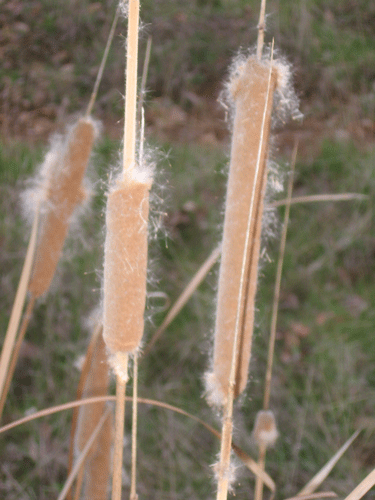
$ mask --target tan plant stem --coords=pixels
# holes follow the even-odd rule
[[[110,410],[109,407],[102,416],[90,437],[81,453],[79,458],[75,464],[57,500],[64,500],[72,485],[74,480],[79,472],[83,464],[85,459],[96,439],[106,419],[109,416]]]
[[[115,423],[115,435],[114,454],[112,486],[112,500],[121,500],[122,480],[123,445],[124,433],[125,407],[126,379],[125,381],[121,376],[117,375],[116,378],[116,400]],[[124,371],[128,367],[124,366]],[[126,362],[128,357],[126,356]]]
[[[315,195],[299,196],[293,197],[290,201],[291,204],[303,203],[320,202],[329,202],[357,200],[364,200],[370,198],[366,195],[355,193],[343,193],[341,194],[323,194]],[[275,201],[268,205],[272,207],[277,207],[282,206],[287,204],[287,199]]]
[[[118,20],[120,12],[120,5],[118,5],[112,25],[108,37],[106,45],[97,76],[86,112],[86,116],[90,115],[96,99],[98,91],[101,81],[104,70],[108,55],[113,39]]]
[[[32,268],[37,241],[37,237],[39,220],[39,205],[36,210],[33,223],[29,242],[23,267],[17,291],[3,345],[0,360],[0,395],[2,396],[4,392],[9,365],[12,354],[23,309],[26,296]]]
[[[223,429],[222,434],[220,456],[217,500],[226,500],[228,492],[229,480],[230,454],[232,439],[234,390],[236,381],[237,361],[240,336],[241,314],[241,310],[243,299],[246,289],[245,285],[246,281],[247,257],[250,244],[250,229],[253,217],[255,195],[258,178],[261,170],[261,161],[266,123],[268,104],[271,86],[273,50],[271,56],[269,76],[261,129],[255,173],[255,178],[252,191],[251,201],[249,209],[246,236],[242,260],[240,284],[238,293],[238,297],[235,327],[233,344],[232,357],[227,398],[224,408]]]
[[[259,447],[258,456],[258,465],[263,472],[265,470],[266,454],[266,447],[264,443],[261,443]],[[255,488],[254,499],[257,500],[261,500],[263,495],[263,481],[261,477],[260,476],[256,476]]]
[[[133,360],[133,394],[132,417],[132,447],[131,470],[131,481],[130,496],[130,500],[138,500],[138,497],[136,493],[136,477],[137,455],[137,420],[138,398],[138,354],[139,353],[135,352]]]
[[[9,389],[14,373],[16,365],[18,360],[19,354],[32,314],[36,299],[35,296],[31,295],[25,311],[24,316],[22,321],[14,348],[12,354],[7,373],[3,391],[1,395],[0,402],[0,420],[2,415]]]
[[[131,173],[134,168],[136,140],[136,110],[137,88],[137,69],[138,47],[139,8],[139,0],[129,0],[128,28],[127,45],[126,83],[125,108],[124,139],[124,147],[123,166],[124,174]]]
[[[143,108],[145,92],[147,77],[150,58],[151,52],[152,38],[153,37],[149,36],[147,42],[145,56],[142,73],[141,85],[139,97],[138,108],[138,117],[140,117],[142,108]]]
[[[161,324],[156,330],[144,351],[143,356],[147,355],[169,325],[179,313],[206,276],[218,259],[221,252],[221,245],[219,245],[210,255],[205,261],[183,291],[175,303],[171,308]]]
[[[286,206],[280,244],[279,256],[276,275],[271,322],[271,328],[268,353],[263,406],[263,410],[269,410],[269,405],[274,354],[278,308],[280,293],[282,271],[284,258],[287,232],[290,210],[290,202],[292,194],[293,184],[293,179],[298,147],[298,141],[296,141],[293,149],[291,165],[291,171],[288,184]],[[257,475],[256,479],[254,500],[262,500],[263,492],[263,481],[261,477]],[[267,448],[263,442],[259,447],[258,465],[263,470],[265,469],[266,455]]]
[[[270,394],[275,343],[276,337],[276,329],[278,314],[278,309],[280,294],[282,272],[284,259],[287,233],[290,211],[290,203],[292,195],[293,185],[293,180],[297,154],[298,148],[298,142],[296,141],[293,150],[291,164],[291,171],[288,184],[286,205],[280,245],[275,284],[271,321],[270,337],[267,361],[267,366],[265,380],[265,385],[263,405],[263,409],[266,410],[269,408]]]
[[[79,500],[81,495],[81,491],[82,489],[85,471],[84,464],[84,462],[82,462],[81,467],[77,475],[77,478],[75,490],[74,500]],[[67,499],[71,498],[71,489],[69,493],[66,496]]]
[[[259,21],[258,26],[257,50],[257,60],[261,60],[262,56],[262,52],[264,43],[265,23],[265,18],[266,0],[261,0],[261,4]]]

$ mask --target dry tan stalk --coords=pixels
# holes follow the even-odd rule
[[[303,203],[320,202],[329,202],[357,200],[362,200],[370,198],[366,195],[355,193],[343,193],[341,194],[323,194],[315,195],[299,196],[293,197],[290,201],[291,204]],[[273,207],[277,207],[282,206],[287,204],[288,200],[284,199],[282,200],[274,201],[268,206]]]
[[[358,436],[362,429],[359,429],[353,433],[353,434],[335,454],[324,466],[304,487],[298,494],[297,497],[304,497],[305,495],[309,495],[315,492],[315,491],[323,482],[327,477],[333,468],[342,456],[352,443]]]
[[[264,35],[266,26],[265,25],[265,18],[266,0],[261,0],[261,5],[259,21],[258,26],[257,52],[257,60],[261,60],[262,56],[262,52],[264,43]]]
[[[290,202],[292,194],[293,184],[293,178],[298,148],[298,142],[296,142],[293,150],[291,166],[291,173],[289,179],[287,194],[287,200],[280,245],[278,264],[276,275],[274,296],[271,320],[271,329],[267,362],[263,407],[263,413],[259,412],[258,416],[266,413],[269,407],[272,372],[276,334],[277,315],[281,283],[281,279],[285,250],[287,231],[290,209]],[[274,443],[267,443],[263,440],[258,440],[259,452],[258,464],[263,471],[265,467],[267,446]],[[256,480],[254,500],[261,500],[263,493],[263,482],[261,477],[257,476]],[[273,442],[277,439],[276,423],[272,426],[275,429]]]
[[[208,396],[211,402],[221,404],[225,403],[229,388],[230,372],[234,346],[234,337],[237,318],[239,322],[239,337],[235,355],[236,359],[236,367],[234,397],[241,393],[246,386],[251,347],[254,318],[254,305],[256,290],[264,191],[266,175],[266,162],[272,105],[272,98],[276,83],[276,72],[267,64],[250,57],[241,69],[241,74],[231,82],[231,90],[235,103],[235,114],[224,226],[221,264],[220,268],[213,362],[213,373],[207,376]],[[240,284],[243,266],[244,268],[244,292],[239,294]],[[248,236],[247,231],[248,220],[250,225]],[[244,247],[248,238],[248,248]]]
[[[288,184],[287,199],[283,225],[280,243],[279,256],[276,275],[273,304],[271,319],[271,328],[267,361],[263,407],[264,411],[269,408],[270,392],[271,386],[272,370],[274,355],[274,349],[276,337],[276,330],[281,283],[282,270],[283,266],[285,251],[287,231],[289,220],[290,208],[293,186],[293,180],[296,161],[298,148],[298,142],[296,142],[293,150],[291,164],[291,171]]]
[[[1,404],[0,417],[1,417],[8,389],[5,389],[6,381],[9,365],[12,355],[19,325],[23,309],[31,272],[37,240],[37,236],[39,220],[39,205],[35,214],[25,260],[21,274],[20,280],[13,305],[12,310],[3,345],[0,360],[0,393],[2,400]]]
[[[81,118],[74,127],[69,136],[66,150],[61,152],[60,158],[56,159],[56,167],[49,180],[47,199],[48,209],[41,226],[41,233],[36,253],[33,274],[29,286],[29,290],[34,297],[39,297],[45,293],[50,286],[69,226],[69,220],[76,205],[85,198],[82,181],[88,162],[94,140],[95,130],[92,120],[88,118]]]
[[[0,420],[2,415],[9,389],[13,376],[22,344],[32,315],[33,308],[35,303],[35,297],[31,296],[26,308],[15,345],[12,353],[7,373],[6,378],[0,400]]]
[[[138,496],[136,492],[136,470],[137,448],[137,421],[138,399],[138,355],[136,351],[133,360],[133,388],[132,411],[132,447],[131,470],[131,479],[130,496],[130,500],[138,500]]]
[[[121,500],[122,480],[123,445],[125,412],[125,402],[126,380],[122,375],[116,375],[116,401],[115,424],[115,437],[114,450],[113,465],[112,488],[112,500]],[[122,362],[123,369],[127,371],[127,362],[128,356],[126,355]]]
[[[94,430],[88,440],[86,444],[72,470],[57,500],[65,500],[66,496],[71,488],[73,482],[80,470],[85,459],[91,448],[95,442],[104,424],[105,420],[109,417],[111,409],[107,408],[105,412],[101,417]]]
[[[118,5],[106,44],[104,52],[98,72],[94,86],[86,112],[86,116],[89,116],[91,113],[96,99],[99,87],[102,77],[111,44],[112,43],[120,12],[120,5]]]
[[[104,500],[107,496],[110,462],[111,434],[111,419],[107,419],[106,423],[96,442],[91,448],[86,460],[85,467],[84,498],[92,498],[95,491],[95,498]],[[90,369],[86,379],[85,386],[82,395],[83,398],[94,396],[105,395],[108,393],[109,383],[109,372],[106,360],[105,344],[101,335],[98,335],[94,352],[92,357]],[[75,437],[75,454],[78,456],[82,451],[86,443],[105,410],[105,402],[92,405],[87,405],[80,408],[79,412]]]
[[[134,169],[136,141],[136,113],[137,91],[138,43],[139,11],[139,0],[129,0],[128,28],[127,45],[126,80],[125,107],[124,138],[124,145],[123,166],[124,174],[129,173]]]
[[[146,50],[145,55],[142,73],[141,85],[140,89],[140,93],[138,105],[138,117],[142,116],[141,115],[141,111],[143,107],[145,93],[147,77],[150,58],[151,52],[152,38],[153,37],[149,36],[147,42]]]
[[[373,469],[365,478],[344,500],[358,500],[364,496],[375,484],[375,469]]]
[[[185,288],[164,319],[162,323],[157,329],[143,352],[143,356],[146,356],[163,333],[170,324],[179,313],[206,276],[218,259],[221,252],[221,245],[219,245],[210,255],[205,261]]]
[[[336,493],[332,491],[326,491],[328,492],[323,492],[315,493],[307,495],[300,496],[298,495],[294,497],[290,497],[284,500],[312,500],[326,498],[333,498],[338,497]]]

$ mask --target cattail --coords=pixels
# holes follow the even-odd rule
[[[268,447],[274,445],[278,436],[275,418],[273,412],[270,410],[262,410],[257,413],[253,431],[253,436],[256,443],[259,447]]]
[[[219,280],[213,363],[213,371],[207,375],[208,399],[213,404],[224,405],[228,393],[233,351],[237,347],[235,369],[234,398],[245,389],[250,358],[254,316],[254,305],[256,290],[264,196],[267,172],[266,165],[273,96],[277,80],[277,71],[268,62],[249,57],[246,61],[237,66],[230,81],[228,89],[234,101],[235,108],[231,154],[224,224],[222,254]],[[237,346],[233,346],[238,313],[238,337]],[[243,281],[243,292],[240,291]],[[246,248],[247,238],[249,243]]]
[[[57,143],[47,155],[45,162],[44,169],[47,176],[45,188],[45,197],[43,201],[46,206],[40,232],[40,237],[36,253],[33,272],[29,286],[29,290],[34,297],[39,297],[47,291],[53,278],[54,274],[68,230],[70,219],[75,207],[85,199],[85,193],[82,181],[88,162],[96,132],[94,122],[89,118],[80,118],[70,132],[65,144]]]
[[[85,462],[85,467],[84,490],[83,498],[107,499],[110,473],[111,445],[112,437],[112,418],[107,418],[99,435],[95,443],[90,450]],[[91,360],[90,367],[81,398],[104,395],[108,395],[109,379],[109,373],[106,358],[105,345],[102,336],[98,335],[94,352]],[[76,454],[80,453],[94,430],[105,410],[105,403],[102,402],[90,405],[84,405],[80,407],[75,438],[75,446]]]
[[[112,354],[133,352],[139,347],[143,333],[144,323],[143,317],[145,305],[146,289],[147,257],[147,225],[149,204],[148,197],[151,181],[125,177],[125,180],[118,182],[108,197],[106,218],[107,232],[105,247],[104,288],[103,321],[104,329],[103,335],[107,346]]]

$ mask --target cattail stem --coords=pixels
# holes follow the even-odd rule
[[[107,418],[108,418],[111,410],[109,407],[102,416],[99,421],[86,444],[79,458],[75,464],[57,500],[64,500],[70,489],[72,485],[75,478],[79,472],[86,457],[94,443]]]
[[[261,476],[257,474],[256,478],[255,487],[254,500],[262,500],[263,492],[263,480]],[[266,457],[266,446],[263,442],[259,447],[258,464],[262,471],[264,471],[265,467]]]
[[[147,42],[147,43],[144,62],[143,66],[141,84],[139,100],[138,105],[138,118],[141,114],[141,111],[143,107],[145,92],[147,77],[150,58],[151,52],[152,38],[153,37],[149,36]]]
[[[261,60],[262,56],[262,52],[264,43],[264,35],[266,26],[265,25],[265,18],[266,0],[261,0],[261,4],[259,21],[258,26],[257,50],[257,60]]]
[[[92,111],[97,95],[106,63],[108,55],[113,39],[118,20],[120,12],[120,5],[118,5],[112,25],[110,31],[99,69],[94,86],[90,99],[86,112],[86,116],[90,115]]]
[[[39,220],[39,204],[34,217],[30,238],[22,271],[17,291],[3,345],[0,360],[0,394],[2,398],[4,394],[7,374],[9,365],[11,358],[23,309],[31,272],[37,241],[37,236]],[[5,401],[5,397],[2,406],[3,408]],[[0,412],[0,419],[1,417],[2,409]]]
[[[136,493],[136,477],[137,455],[137,420],[138,398],[138,354],[139,353],[135,352],[133,360],[133,396],[132,419],[132,449],[131,472],[131,481],[130,496],[130,500],[138,500],[138,497]]]
[[[116,401],[115,424],[115,437],[114,454],[112,486],[112,500],[121,500],[122,480],[123,445],[124,431],[125,409],[126,378],[124,379],[119,375],[116,376]],[[124,371],[127,371],[127,355],[123,361]]]
[[[139,7],[139,0],[129,0],[128,28],[127,45],[126,83],[125,106],[124,141],[123,170],[125,176],[131,173],[135,165],[136,128],[136,112],[137,90],[137,70],[138,48]]]
[[[4,407],[9,390],[10,385],[13,377],[16,365],[18,360],[19,354],[28,326],[32,316],[32,312],[35,304],[35,297],[31,295],[25,311],[24,315],[19,331],[17,339],[11,357],[3,390],[0,400],[0,420],[2,415]]]
[[[268,352],[263,405],[263,409],[267,410],[269,407],[272,373],[276,335],[276,329],[278,313],[278,307],[280,294],[282,270],[285,252],[287,229],[289,220],[290,208],[293,186],[293,179],[298,147],[298,141],[296,141],[293,149],[291,165],[291,171],[288,184],[286,205],[280,245],[275,284],[271,321],[271,329]]]

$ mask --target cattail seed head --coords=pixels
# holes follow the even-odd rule
[[[273,412],[270,410],[261,410],[257,414],[253,431],[253,436],[255,441],[259,447],[262,446],[268,447],[274,445],[278,436],[275,418]]]
[[[147,226],[149,206],[149,192],[151,185],[151,181],[140,181],[133,176],[118,182],[108,195],[106,218],[107,231],[105,245],[104,279],[103,294],[103,336],[110,353],[110,362],[117,373],[121,366],[121,356],[125,353],[130,353],[139,348],[143,334],[146,291],[147,263]]]
[[[47,155],[42,171],[45,175],[40,189],[44,195],[42,199],[34,201],[41,203],[42,218],[39,242],[36,251],[33,273],[29,285],[29,290],[35,297],[39,297],[47,291],[53,278],[68,230],[70,219],[75,207],[83,201],[86,197],[82,182],[89,159],[96,133],[97,128],[91,118],[81,118],[71,130],[65,143],[60,140],[53,144],[51,151]]]
[[[233,133],[224,223],[222,255],[220,268],[215,332],[213,370],[206,378],[209,403],[214,404],[219,402],[224,405],[230,386],[230,376],[234,349],[236,349],[235,364],[234,396],[238,396],[245,389],[250,358],[254,317],[254,306],[256,291],[263,208],[267,171],[266,164],[273,98],[276,82],[276,74],[270,62],[260,62],[254,57],[250,57],[234,69],[228,88],[234,101],[234,112]],[[238,313],[240,315],[237,346],[234,345],[235,333]],[[249,244],[246,245],[247,232]],[[239,294],[242,285],[243,293]]]

